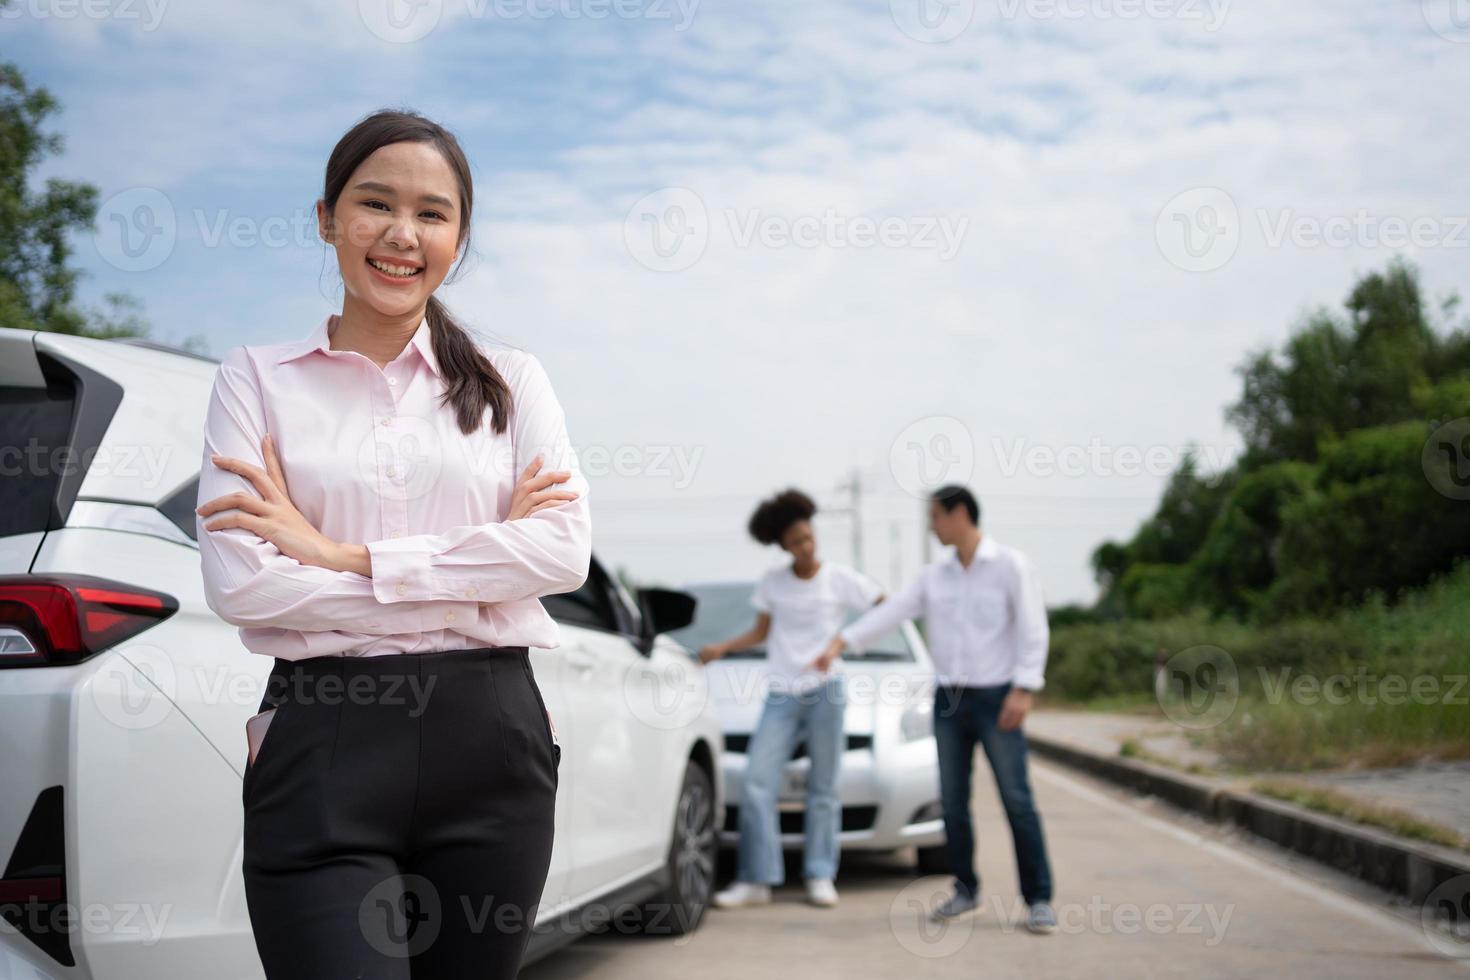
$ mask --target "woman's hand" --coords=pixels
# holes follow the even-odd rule
[[[542,489],[554,483],[563,483],[572,476],[569,470],[548,471],[544,473],[538,473],[544,458],[538,454],[522,473],[513,494],[510,511],[506,520],[513,520],[525,517],[545,507],[555,506],[564,501],[576,499],[578,495],[575,491]]]
[[[807,664],[806,669],[815,671],[819,673],[826,673],[834,662],[840,655],[845,643],[839,634],[832,639],[822,653]]]
[[[262,453],[266,469],[229,457],[211,456],[216,466],[246,477],[261,495],[257,497],[243,491],[236,491],[211,500],[195,508],[198,514],[206,516],[224,510],[235,511],[203,525],[206,530],[215,531],[230,528],[244,528],[271,542],[282,552],[303,564],[332,568],[338,544],[318,531],[296,508],[288,495],[285,478],[270,434],[262,437]]]
[[[706,664],[719,659],[727,655],[729,651],[727,645],[722,643],[711,643],[702,647],[699,652],[699,660],[701,664]]]

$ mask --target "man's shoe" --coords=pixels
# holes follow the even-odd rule
[[[833,881],[826,878],[807,879],[806,883],[807,895],[808,900],[811,904],[823,907],[832,907],[838,905],[838,896]]]
[[[978,902],[978,896],[973,896],[957,889],[953,894],[930,911],[930,919],[937,921],[951,918],[971,912],[976,909]]]
[[[1057,928],[1057,921],[1055,913],[1050,903],[1046,902],[1038,902],[1030,906],[1027,922],[1027,927],[1030,932],[1037,934],[1049,934],[1055,932]]]
[[[768,904],[771,900],[770,885],[737,881],[726,889],[715,894],[712,900],[714,906],[720,908],[734,908],[753,905]]]

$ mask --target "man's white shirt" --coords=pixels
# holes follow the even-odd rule
[[[904,621],[922,616],[926,624],[926,639],[939,684],[983,687],[1009,683],[1035,691],[1043,687],[1049,640],[1049,628],[1043,596],[1033,566],[1022,553],[984,534],[967,569],[955,554],[925,566],[913,582],[840,631],[841,638],[856,652]]]

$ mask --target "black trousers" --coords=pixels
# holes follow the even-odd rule
[[[257,948],[268,980],[437,980],[441,978],[513,978],[519,969],[544,887],[551,856],[559,757],[525,647],[484,647],[420,654],[275,660],[261,708],[278,707],[242,785],[246,902]]]

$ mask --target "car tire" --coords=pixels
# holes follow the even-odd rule
[[[941,844],[927,847],[917,847],[915,867],[918,874],[923,875],[940,875],[950,873],[946,846]]]
[[[667,859],[668,887],[644,905],[642,911],[642,931],[648,934],[677,936],[692,932],[699,924],[709,903],[713,889],[718,845],[715,824],[713,785],[708,773],[692,761],[686,768],[675,810],[673,834]]]

